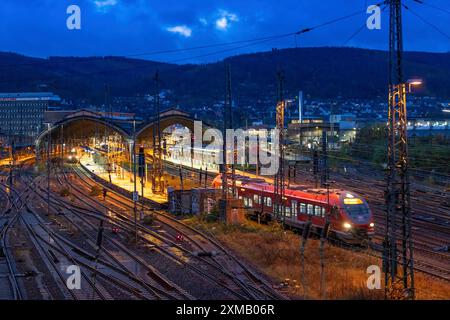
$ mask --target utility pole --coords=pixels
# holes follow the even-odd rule
[[[110,134],[108,126],[105,126],[105,130],[104,132],[105,138],[105,142],[107,146],[107,170],[109,179],[109,183],[112,183],[111,170],[112,172],[111,160],[110,151],[111,153],[110,144]],[[110,88],[109,86],[105,86],[105,112],[104,116],[105,120],[107,118],[107,114],[109,114],[109,122],[112,122],[112,116],[113,118],[112,109],[112,105],[110,99]],[[107,109],[108,107],[108,113],[107,111],[106,107]]]
[[[226,214],[228,194],[228,179],[227,174],[228,176],[227,154],[227,150],[226,135],[228,123],[228,114],[227,102],[228,98],[226,92],[223,108],[223,123],[222,134],[223,138],[222,155],[222,166],[221,170],[222,176],[222,191],[223,209],[225,214]],[[227,79],[227,69],[225,72]],[[226,89],[228,86],[226,82]]]
[[[11,187],[14,183],[14,177],[15,159],[14,161],[15,154],[14,150],[15,148],[15,144],[13,139],[11,139],[10,142],[10,148],[9,146],[10,152],[10,158],[9,165],[10,169],[9,174],[9,181]]]
[[[226,129],[233,129],[232,101],[231,84],[231,76],[230,65],[226,63],[225,68],[226,76],[226,88],[225,105],[227,120],[228,124]],[[232,182],[231,189],[233,198],[237,197],[236,196],[236,175],[235,171],[236,155],[236,147],[235,142],[233,137],[231,152],[232,150],[232,161],[230,166],[231,168],[231,174]],[[225,132],[225,142],[226,140],[226,130]]]
[[[152,193],[163,193],[164,189],[162,185],[162,173],[163,169],[162,160],[161,135],[160,118],[160,81],[159,72],[156,72],[154,79],[156,89],[155,94],[155,100],[156,122],[156,128],[153,129],[153,154],[152,187]]]
[[[137,121],[133,120],[133,133],[132,152],[132,156],[133,174],[134,178],[133,179],[134,184],[133,201],[134,218],[135,236],[135,244],[137,245],[138,241],[137,226],[137,199],[138,201],[137,183],[136,178],[137,180],[136,163],[136,149],[135,151],[136,145],[136,122]]]
[[[323,188],[327,182],[328,178],[328,157],[327,153],[328,145],[326,128],[324,125],[322,132],[322,148],[321,171],[320,169],[321,175],[321,187]]]
[[[145,169],[146,165],[145,156],[145,151],[144,147],[141,146],[139,149],[138,162],[138,168],[140,181],[141,189],[141,211],[143,215],[144,209],[144,187]]]
[[[10,158],[9,165],[10,170],[9,173],[9,180],[10,186],[12,186],[14,182],[13,183],[13,179],[14,173],[13,175],[14,168],[13,161],[14,157],[13,142],[14,141],[12,135],[12,127],[11,129],[12,122],[11,115],[12,113],[11,106],[8,111],[8,121],[9,129],[8,138],[9,150],[10,150],[9,154]]]
[[[322,229],[320,237],[319,254],[320,252],[320,290],[321,298],[324,299],[326,298],[325,277],[325,261],[324,252],[325,240],[328,239],[330,223],[330,216],[331,212],[330,201],[330,184],[326,181],[322,187],[326,187],[327,191],[327,208],[325,214],[325,223]]]
[[[104,221],[102,220],[101,219],[97,235],[96,243],[97,247],[96,252],[94,263],[94,270],[92,276],[93,287],[92,296],[92,300],[96,299],[95,298],[96,282],[96,278],[98,271],[98,262],[102,248],[103,241],[104,225]]]
[[[50,185],[51,157],[51,132],[50,128],[51,124],[49,123],[48,122],[47,141],[47,215],[50,215]]]
[[[283,203],[285,184],[284,156],[284,125],[285,103],[283,95],[284,74],[280,70],[277,74],[277,95],[276,118],[276,127],[279,132],[279,148],[278,152],[279,162],[279,167],[277,173],[275,177],[275,192],[274,211],[278,220],[281,216],[283,223],[285,218],[285,207]]]
[[[315,188],[318,188],[318,182],[319,164],[319,154],[315,147],[312,150],[312,154],[313,162],[312,160],[313,168],[313,172],[315,184]]]
[[[407,116],[406,103],[406,85],[403,78],[402,61],[403,48],[402,21],[401,13],[402,9],[402,0],[390,0],[389,63],[389,92],[388,135],[388,155],[386,201],[386,219],[385,238],[383,244],[383,264],[385,275],[385,294],[388,299],[414,299],[415,295],[414,284],[413,253],[413,247],[411,233],[411,214],[410,191],[408,168]],[[398,243],[397,234],[401,234],[400,245],[400,252],[398,252]],[[400,272],[397,268],[399,261],[402,267]]]
[[[223,130],[222,134],[223,138],[222,155],[222,164],[221,168],[222,178],[222,195],[220,203],[221,216],[227,220],[229,191],[228,178],[227,143],[227,131],[228,127],[231,127],[231,89],[230,70],[228,65],[225,65],[225,96],[223,108]],[[235,186],[234,181],[235,176],[234,171],[234,153],[235,145],[234,141],[228,141],[232,146],[232,153],[233,158],[232,163],[232,184],[233,196],[234,198]]]

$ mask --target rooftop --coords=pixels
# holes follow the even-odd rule
[[[0,93],[0,101],[21,101],[40,100],[44,100],[61,101],[60,97],[50,92],[22,92],[20,93]]]

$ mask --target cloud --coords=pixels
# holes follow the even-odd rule
[[[102,8],[111,7],[116,5],[117,4],[117,0],[95,0],[94,3],[96,7],[101,9]]]
[[[223,31],[227,30],[230,26],[232,22],[236,22],[239,21],[238,16],[235,14],[224,10],[220,10],[219,13],[219,17],[216,21],[216,28]]]
[[[179,34],[185,37],[191,37],[192,33],[192,29],[191,29],[185,25],[177,25],[179,26],[168,27],[166,30],[170,32]]]
[[[207,26],[208,25],[208,21],[204,18],[200,18],[199,21],[203,26]]]

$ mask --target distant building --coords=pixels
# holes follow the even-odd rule
[[[348,114],[344,115],[332,115],[330,121],[325,121],[321,118],[317,117],[303,117],[301,124],[297,119],[288,124],[287,133],[287,137],[288,143],[300,145],[307,148],[317,148],[322,145],[323,135],[323,131],[326,131],[328,148],[333,149],[339,149],[342,144],[351,142],[355,139],[357,128],[356,119],[354,115]]]
[[[439,135],[450,136],[450,120],[443,117],[439,118],[435,117],[423,118],[414,118],[412,117],[408,119],[407,128],[409,136],[428,136]]]
[[[0,93],[0,135],[3,137],[10,137],[15,140],[16,145],[23,144],[32,143],[34,139],[43,129],[43,122],[44,112],[54,107],[58,106],[61,100],[58,96],[51,93],[35,92],[37,93]]]
[[[357,118],[356,115],[352,114],[346,114],[336,115],[332,114],[334,115],[330,115],[330,122],[334,124],[338,125],[340,130],[354,130],[356,127]]]

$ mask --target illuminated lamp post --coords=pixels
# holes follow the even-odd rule
[[[389,92],[388,135],[389,139],[388,148],[388,168],[386,198],[386,221],[385,238],[383,244],[383,262],[385,274],[385,294],[387,298],[396,299],[403,298],[414,299],[414,284],[413,245],[411,233],[411,212],[408,151],[406,94],[412,92],[412,88],[422,85],[422,79],[410,79],[405,83],[391,84]],[[399,249],[397,241],[398,232],[401,234],[401,243]],[[400,274],[397,267],[399,261],[402,267],[402,273]],[[402,225],[397,226],[399,217]]]

